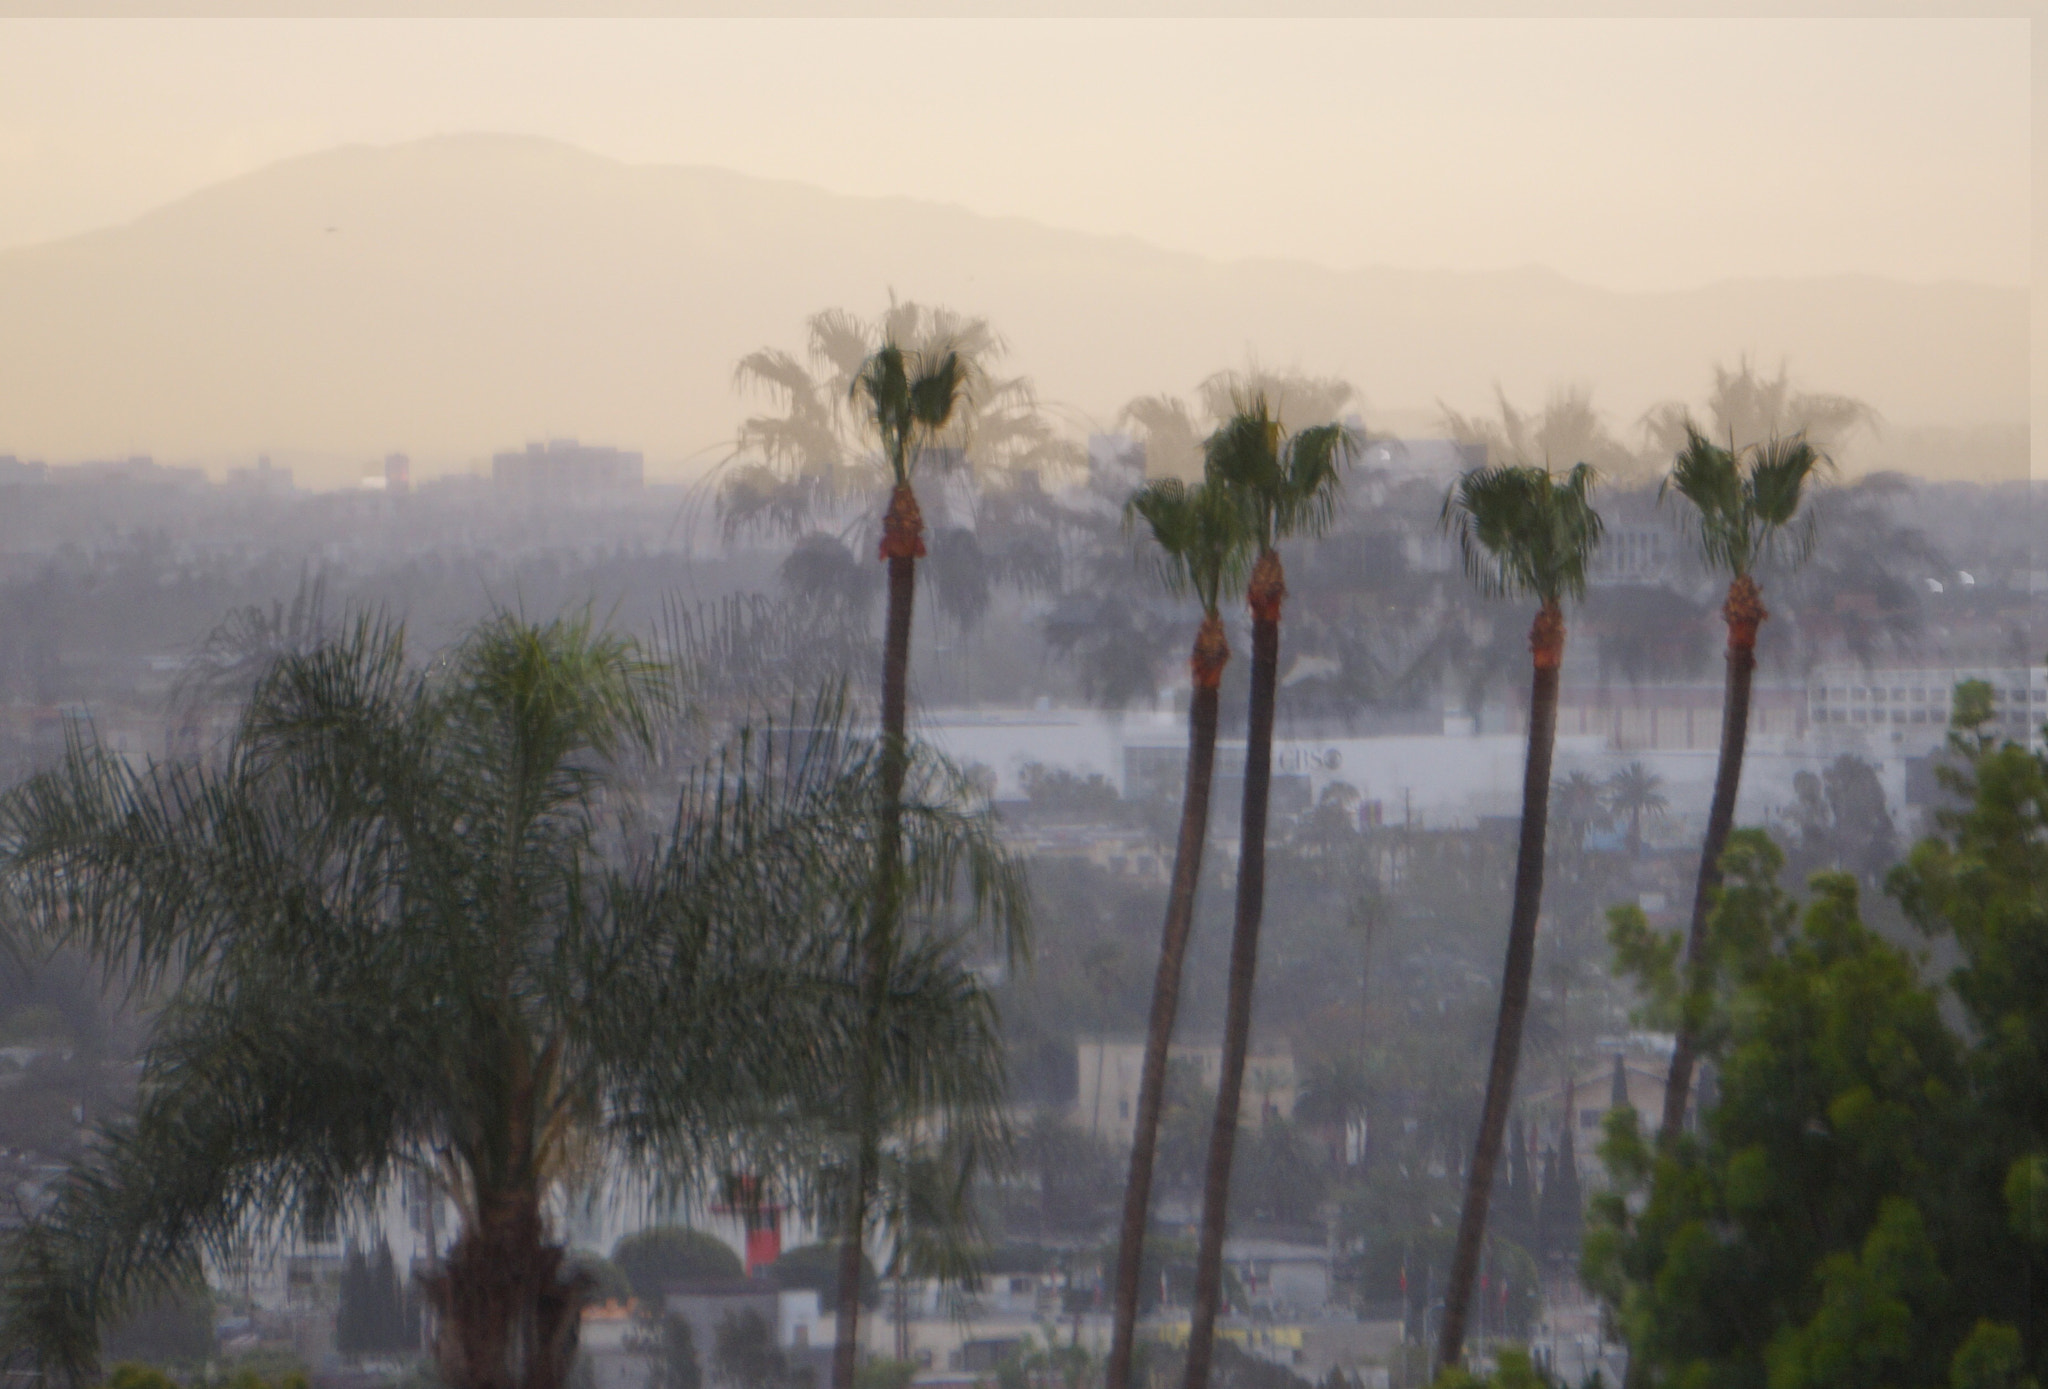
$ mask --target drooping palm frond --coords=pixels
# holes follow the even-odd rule
[[[1343,467],[1351,461],[1362,443],[1355,431],[1343,424],[1323,424],[1289,435],[1271,399],[1261,392],[1237,398],[1237,408],[1204,442],[1205,479],[1234,497],[1259,548],[1269,549],[1288,536],[1321,534],[1334,518]]]
[[[1799,516],[1810,483],[1833,464],[1800,433],[1737,448],[1714,443],[1688,420],[1685,424],[1685,445],[1674,457],[1671,469],[1659,490],[1660,500],[1674,492],[1690,505],[1686,521],[1703,558],[1716,569],[1734,575],[1748,575],[1767,559],[1801,563],[1811,552],[1815,533],[1814,516]]]
[[[865,1035],[857,943],[872,896],[880,756],[832,692],[738,742],[686,781],[665,834],[617,833],[628,792],[618,762],[651,745],[675,706],[674,669],[583,617],[536,625],[500,616],[424,671],[405,661],[402,630],[370,619],[307,654],[282,658],[259,685],[224,763],[131,768],[80,734],[59,767],[0,799],[0,876],[44,942],[74,944],[167,994],[132,1120],[107,1130],[46,1215],[9,1238],[0,1346],[32,1352],[50,1374],[89,1370],[96,1325],[256,1232],[319,1229],[371,1199],[400,1166],[432,1165],[469,1220],[508,1193],[551,1191],[589,1151],[611,1152],[682,1185],[736,1152],[769,1164],[817,1155]],[[960,960],[964,932],[986,927],[999,951],[1023,949],[1024,883],[962,775],[920,751],[907,787],[901,896],[913,924],[885,973],[892,1041],[881,1073],[891,1109],[999,1139],[1000,1049],[986,987]]]
[[[1123,517],[1126,534],[1142,519],[1158,548],[1153,561],[1162,583],[1173,595],[1193,595],[1208,614],[1217,614],[1224,593],[1241,587],[1248,572],[1252,537],[1243,524],[1243,513],[1225,489],[1206,483],[1191,486],[1171,477],[1148,482],[1128,499]]]
[[[1581,462],[1561,477],[1544,467],[1509,465],[1484,467],[1464,473],[1447,494],[1439,517],[1443,530],[1457,541],[1466,574],[1489,596],[1527,595],[1547,604],[1584,596],[1591,557],[1603,533],[1603,523],[1590,498],[1596,477],[1592,468]]]

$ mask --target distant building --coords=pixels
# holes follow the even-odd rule
[[[1993,729],[2005,738],[2040,745],[2042,724],[2048,721],[2048,666],[1935,664],[1868,667],[1845,663],[1818,667],[1807,686],[1808,716],[1816,731],[1875,755],[1923,756],[1945,747],[1956,685],[1967,680],[1983,681],[1992,688]]]
[[[409,456],[402,453],[391,453],[386,456],[384,464],[385,491],[403,496],[412,490],[412,472]]]
[[[1075,1119],[1085,1131],[1126,1149],[1133,1140],[1144,1051],[1144,1039],[1096,1039],[1079,1039],[1076,1044],[1078,1086]],[[1292,1119],[1297,1087],[1293,1053],[1255,1045],[1246,1059],[1240,1115],[1243,1122],[1255,1126],[1271,1118]],[[1203,1086],[1213,1091],[1219,1082],[1222,1050],[1221,1043],[1172,1045],[1168,1062],[1194,1065]]]
[[[261,455],[254,466],[228,469],[225,484],[232,489],[269,495],[287,494],[295,490],[292,470],[274,466],[267,455]]]
[[[207,480],[203,469],[195,466],[168,466],[157,463],[150,455],[134,455],[123,459],[88,461],[57,469],[50,476],[51,481],[86,483],[118,482],[160,486],[203,487]]]
[[[492,477],[496,486],[533,493],[567,494],[640,488],[644,482],[643,454],[599,445],[584,445],[571,438],[528,444],[524,450],[501,452],[493,456]]]
[[[0,485],[41,483],[47,480],[48,468],[42,461],[23,461],[8,453],[0,456]]]

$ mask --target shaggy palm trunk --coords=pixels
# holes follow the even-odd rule
[[[885,1026],[885,988],[899,907],[902,792],[907,770],[907,681],[914,601],[916,559],[925,553],[918,505],[908,485],[897,486],[885,522],[880,554],[888,566],[888,595],[882,691],[882,798],[877,836],[875,897],[864,954],[862,979],[864,1038],[854,1106],[857,1153],[841,1239],[832,1382],[835,1389],[852,1389],[857,1371],[860,1297],[866,1215],[879,1167],[878,1065]]]
[[[423,1281],[436,1323],[432,1354],[439,1377],[451,1389],[562,1389],[575,1357],[588,1279],[561,1277],[562,1247],[545,1242],[537,1194],[524,1192],[482,1201],[477,1220],[455,1243],[442,1267]]]
[[[1280,611],[1286,591],[1279,555],[1268,549],[1260,554],[1248,587],[1253,643],[1236,906],[1229,971],[1226,1017],[1216,1105],[1206,1169],[1192,1315],[1185,1370],[1185,1389],[1206,1389],[1213,1351],[1214,1329],[1221,1301],[1222,1261],[1231,1173],[1250,1026],[1262,914],[1265,848],[1277,679]]]
[[[1129,1389],[1142,1259],[1165,1078],[1183,968],[1206,841],[1218,717],[1218,686],[1229,652],[1221,620],[1212,613],[1205,618],[1190,660],[1192,689],[1189,712],[1189,742],[1182,813],[1146,1043],[1120,1235],[1111,1348],[1106,1377],[1107,1389]]]
[[[1706,955],[1707,916],[1721,880],[1720,861],[1731,830],[1744,758],[1758,625],[1767,616],[1755,581],[1747,575],[1739,575],[1731,582],[1723,613],[1728,629],[1723,720],[1715,784],[1702,849],[1684,957],[1687,980],[1697,975]],[[1659,1129],[1660,1145],[1674,1141],[1683,1125],[1696,1063],[1696,1035],[1689,1007],[1681,1013]]]
[[[1522,816],[1507,950],[1485,1099],[1466,1185],[1440,1337],[1438,1363],[1445,1371],[1460,1363],[1474,1283],[1482,1254],[1490,1197],[1513,1093],[1529,998],[1542,893],[1547,814],[1561,663],[1565,633],[1561,609],[1547,602],[1532,626],[1530,638],[1533,669]]]

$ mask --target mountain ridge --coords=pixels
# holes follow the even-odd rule
[[[800,347],[804,315],[834,303],[871,312],[891,291],[988,315],[1045,394],[1104,420],[1134,394],[1181,389],[1254,351],[1265,361],[1347,376],[1363,389],[1367,413],[1418,418],[1440,399],[1468,408],[1491,398],[1494,381],[1529,404],[1559,384],[1594,382],[1597,402],[1625,421],[1657,399],[1698,396],[1715,361],[1788,359],[1803,385],[1861,395],[1895,421],[1964,427],[2026,420],[2027,291],[1971,282],[1911,282],[1859,275],[1726,279],[1691,288],[1643,291],[1588,285],[1542,265],[1483,270],[1336,267],[1286,258],[1221,261],[1143,241],[911,198],[848,195],[711,166],[625,163],[542,137],[484,134],[319,150],[196,191],[119,225],[0,253],[0,452],[74,457],[136,449],[218,461],[261,451],[370,457],[405,449],[432,469],[552,431],[606,439],[666,459],[714,448],[750,406],[730,391],[732,362],[764,343]]]

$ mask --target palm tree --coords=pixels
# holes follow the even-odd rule
[[[1443,528],[1457,538],[1467,573],[1486,594],[1531,596],[1541,604],[1529,635],[1533,668],[1522,815],[1507,951],[1485,1098],[1467,1179],[1439,1344],[1439,1363],[1447,1368],[1460,1363],[1472,1291],[1482,1251],[1489,1201],[1515,1081],[1532,977],[1537,922],[1542,896],[1547,815],[1561,661],[1565,644],[1564,600],[1583,596],[1591,557],[1602,533],[1601,519],[1590,502],[1595,473],[1582,461],[1561,477],[1544,467],[1502,464],[1468,471],[1452,488],[1440,512]]]
[[[1323,424],[1289,434],[1265,390],[1239,391],[1233,413],[1204,443],[1205,485],[1225,491],[1242,517],[1257,554],[1247,586],[1253,645],[1237,891],[1218,1094],[1209,1147],[1185,1383],[1192,1389],[1206,1389],[1222,1288],[1222,1257],[1234,1150],[1249,1036],[1264,893],[1265,844],[1279,660],[1279,625],[1287,587],[1277,544],[1286,537],[1320,534],[1334,517],[1342,469],[1358,449],[1356,434],[1343,424]]]
[[[1610,815],[1627,817],[1628,827],[1626,842],[1631,859],[1640,858],[1642,843],[1642,823],[1645,817],[1658,817],[1669,805],[1661,790],[1662,778],[1651,772],[1639,761],[1633,761],[1609,776],[1605,789],[1605,806]]]
[[[1799,524],[1808,484],[1832,463],[1800,432],[1740,448],[1715,444],[1688,423],[1684,448],[1677,454],[1663,489],[1683,499],[1693,534],[1707,563],[1731,576],[1722,615],[1727,626],[1724,710],[1714,790],[1705,833],[1685,951],[1687,973],[1697,973],[1704,959],[1707,914],[1720,880],[1720,859],[1731,830],[1745,750],[1758,627],[1768,616],[1755,575],[1758,565],[1775,560],[1796,564],[1812,552],[1815,530],[1810,510]],[[1687,1014],[1680,1018],[1660,1126],[1660,1142],[1674,1140],[1682,1125],[1695,1064],[1696,1032]]]
[[[364,619],[337,638],[279,657],[256,686],[222,759],[135,768],[82,737],[58,766],[0,799],[0,884],[46,944],[78,947],[162,1002],[132,1117],[108,1127],[44,1212],[8,1236],[0,1350],[32,1354],[46,1378],[91,1380],[101,1323],[188,1280],[247,1236],[324,1233],[410,1171],[424,1175],[459,1211],[457,1238],[426,1282],[439,1378],[458,1389],[560,1389],[573,1359],[587,1280],[566,1264],[549,1216],[586,1173],[620,1162],[667,1190],[742,1160],[802,1162],[863,1038],[848,909],[870,881],[879,756],[825,700],[809,709],[805,738],[753,737],[685,779],[667,824],[639,820],[677,703],[674,669],[579,619],[537,625],[500,615],[424,671],[407,660],[402,630]],[[898,1033],[885,1086],[920,1097],[958,1133],[994,1138],[1000,1044],[986,991],[939,941],[891,961]],[[1022,889],[986,818],[956,809],[957,776],[922,758],[910,778],[905,895],[935,905],[964,873],[981,907],[1012,918]]]
[[[870,1202],[881,1167],[879,1073],[890,1025],[889,966],[900,945],[902,792],[908,764],[907,686],[917,561],[925,552],[923,523],[912,479],[927,450],[943,434],[975,379],[971,363],[950,343],[911,347],[889,337],[864,360],[847,391],[879,441],[894,486],[883,522],[880,556],[887,565],[888,582],[881,701],[880,796],[871,912],[860,948],[865,1042],[858,1062],[851,1117],[855,1147],[852,1184],[845,1197],[834,1362],[834,1389],[852,1389],[858,1356],[859,1287]]]
[[[1119,1241],[1112,1341],[1106,1382],[1110,1389],[1128,1389],[1144,1242],[1169,1050],[1206,839],[1218,720],[1219,686],[1230,652],[1219,608],[1225,592],[1242,582],[1248,536],[1234,500],[1221,486],[1206,483],[1190,486],[1175,477],[1150,482],[1131,497],[1126,509],[1126,525],[1143,519],[1159,548],[1159,572],[1170,592],[1194,595],[1204,614],[1190,657],[1189,747],[1181,817],[1147,1035]]]
[[[1573,850],[1583,852],[1588,833],[1606,823],[1606,799],[1599,784],[1582,771],[1576,771],[1553,783],[1550,802],[1550,816],[1565,826]]]

